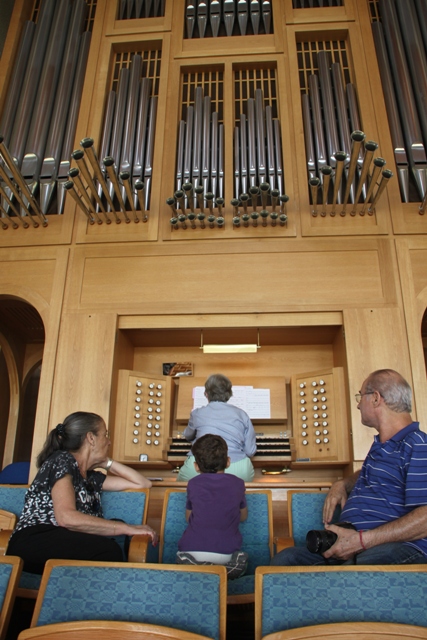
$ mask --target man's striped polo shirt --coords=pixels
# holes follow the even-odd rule
[[[343,509],[340,520],[350,522],[359,530],[372,529],[401,517],[418,507],[427,505],[427,434],[419,430],[419,422],[413,422],[382,444],[377,435],[364,462],[358,479]],[[415,547],[427,556],[427,537],[423,539],[405,543]]]

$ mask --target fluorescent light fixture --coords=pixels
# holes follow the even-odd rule
[[[201,331],[201,345],[200,347],[203,351],[203,353],[208,353],[212,354],[219,353],[256,353],[260,347],[259,340],[259,328],[258,331],[258,344],[203,344],[203,331]]]
[[[256,344],[232,344],[228,345],[214,344],[207,345],[202,346],[203,353],[256,353],[258,348]]]

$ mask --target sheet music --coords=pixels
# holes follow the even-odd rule
[[[205,395],[204,396],[205,391],[205,387],[194,387],[193,390],[192,394],[193,400],[193,409],[208,405],[208,401]]]
[[[251,419],[267,419],[271,418],[270,389],[253,389],[251,393],[248,395],[247,412]]]
[[[228,403],[242,409],[247,412],[248,395],[252,391],[253,387],[247,386],[237,385],[232,387],[233,394]]]
[[[233,387],[233,394],[228,403],[240,408],[248,413],[250,419],[271,419],[270,389],[255,389],[251,386],[245,386],[237,385]],[[207,399],[204,394],[205,387],[195,387],[192,392],[193,402],[193,409],[208,405]]]

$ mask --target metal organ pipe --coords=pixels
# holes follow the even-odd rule
[[[268,34],[271,30],[271,0],[209,0],[186,0],[185,19],[187,38],[203,38],[211,34],[214,38],[221,35],[232,36],[236,20],[239,26],[240,36],[248,35],[248,24],[252,26],[252,33],[256,35],[261,32]],[[197,32],[195,29],[197,24]]]
[[[132,211],[134,223],[140,222],[137,210],[141,211],[143,222],[147,222],[153,172],[153,161],[157,108],[157,96],[150,97],[151,89],[151,79],[141,78],[142,58],[138,53],[132,57],[130,68],[121,68],[119,75],[118,90],[109,92],[107,100],[101,144],[102,164],[91,145],[85,148],[85,140],[81,143],[87,152],[96,180],[96,192],[95,198],[97,209],[104,213],[107,224],[110,220],[106,214],[110,211],[118,224],[121,220],[117,214],[121,210],[125,223],[131,222],[126,209]],[[85,181],[91,180],[90,175],[85,175]],[[75,157],[76,161],[80,159],[78,150]],[[87,183],[91,190],[93,186]]]
[[[72,3],[67,0],[41,0],[37,24],[30,22],[25,23],[19,47],[5,101],[5,106],[0,124],[0,133],[3,137],[4,153],[2,153],[5,166],[21,194],[20,215],[32,217],[31,209],[37,216],[44,227],[48,225],[46,215],[50,210],[62,214],[64,198],[63,184],[67,180],[84,77],[90,40],[90,33],[81,34],[88,9],[85,0],[76,0]],[[10,196],[18,201],[17,196],[5,185]],[[16,215],[9,203],[4,203],[11,214]],[[53,210],[55,190],[57,191],[56,206]],[[3,126],[8,132],[2,135]]]
[[[28,65],[28,60],[36,26],[31,20],[24,23],[19,49],[16,56],[3,112],[0,122],[0,133],[4,138],[5,145],[9,145],[9,141],[12,129],[21,92],[25,72]]]
[[[373,22],[372,27],[374,40],[384,95],[395,159],[402,198],[404,202],[409,202],[409,185],[408,160],[399,113],[393,82],[389,65],[388,56],[381,22]]]
[[[269,104],[264,108],[263,92],[258,88],[255,92],[255,99],[249,98],[246,102],[246,108],[247,114],[240,114],[240,137],[235,136],[236,143],[240,138],[240,177],[237,164],[235,162],[235,198],[238,198],[253,187],[257,188],[263,183],[268,184],[269,189],[278,188],[280,195],[283,191],[283,176],[280,131],[280,124],[278,120],[272,117],[272,109]],[[237,158],[236,148],[234,154]]]
[[[38,185],[38,180],[44,156],[44,152],[51,122],[51,117],[66,38],[66,29],[68,25],[70,13],[70,8],[68,0],[60,0],[56,5],[49,41],[44,59],[42,71],[39,82],[27,139],[25,146],[25,151],[21,166],[21,172],[29,183],[31,189],[34,193]]]
[[[206,218],[209,228],[224,227],[225,221],[223,214],[224,200],[224,126],[218,122],[218,112],[212,110],[211,98],[203,95],[203,87],[195,87],[195,104],[186,108],[186,120],[179,121],[178,130],[178,141],[176,183],[177,191],[173,198],[168,198],[166,204],[176,212],[171,223],[172,228],[188,228],[184,225],[177,227],[173,219],[181,220],[185,214],[194,230],[197,220],[204,229]],[[270,213],[267,209],[269,197],[272,205],[271,223],[280,217],[274,210],[282,196],[282,210],[289,198],[281,195],[283,190],[283,169],[281,155],[280,122],[272,116],[272,108],[269,104],[265,108],[262,90],[255,90],[255,98],[249,98],[246,103],[247,112],[240,115],[233,132],[234,148],[234,188],[236,197],[232,199],[233,215],[233,226],[240,226],[239,204],[243,207],[242,221],[247,228],[250,222],[256,228],[259,218],[265,228]],[[280,224],[285,224],[286,213],[282,211]],[[252,212],[248,212],[249,198],[251,202]],[[261,212],[256,211],[261,198]],[[204,209],[205,205],[209,211],[206,217]],[[182,174],[185,182],[180,184]],[[215,206],[218,210],[218,216],[214,212]],[[198,153],[201,149],[200,164]],[[195,207],[201,210],[196,214]]]
[[[377,143],[369,141],[364,144],[365,134],[360,129],[360,119],[354,86],[350,82],[344,87],[340,63],[333,63],[329,69],[328,51],[318,51],[319,77],[312,73],[308,78],[308,94],[302,94],[302,110],[305,140],[306,157],[310,191],[313,208],[312,215],[317,216],[318,187],[322,186],[322,203],[321,216],[326,216],[329,190],[332,180],[333,186],[330,215],[335,217],[337,204],[342,203],[341,216],[345,216],[348,203],[352,203],[351,214],[354,217],[361,195],[364,202],[359,214],[363,215],[373,191],[366,186],[369,176],[369,171],[373,156],[378,147]],[[391,176],[387,173],[378,196],[380,196]],[[352,127],[357,126],[350,135],[349,122]],[[374,165],[373,178],[377,178]],[[323,133],[325,127],[326,139]]]
[[[25,147],[29,131],[32,113],[36,97],[39,81],[43,67],[43,61],[49,38],[49,34],[55,7],[55,0],[45,0],[41,6],[39,18],[37,23],[21,91],[20,98],[15,116],[11,137],[8,146],[16,164],[20,166],[24,155]]]
[[[51,205],[55,190],[61,159],[61,153],[67,128],[68,118],[63,115],[68,111],[73,94],[73,86],[76,76],[76,70],[78,66],[80,37],[87,12],[87,6],[85,0],[76,0],[73,4],[65,47],[56,92],[56,97],[52,113],[52,117],[44,153],[44,157],[40,171],[40,202],[42,210],[46,215]],[[87,55],[84,57],[83,75],[86,68]],[[77,105],[80,106],[80,90],[77,99]],[[76,118],[72,121],[74,135]],[[62,209],[58,208],[58,213],[62,213]],[[60,203],[60,197],[56,201]]]
[[[399,89],[397,93],[397,99],[400,109],[400,113],[404,114],[401,120],[409,163],[419,192],[422,198],[426,189],[427,161],[424,143],[423,139],[412,86],[395,4],[389,0],[379,0],[379,6],[390,63],[390,70]]]
[[[68,110],[67,119],[62,147],[58,172],[57,189],[57,203],[58,213],[63,213],[64,199],[65,193],[61,186],[67,178],[67,174],[70,166],[70,159],[73,148],[75,134],[85,74],[91,39],[91,33],[87,31],[80,35],[77,64],[71,94],[70,104]]]

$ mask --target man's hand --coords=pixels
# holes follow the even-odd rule
[[[332,557],[344,561],[351,559],[356,554],[362,551],[364,549],[361,545],[359,532],[351,529],[344,528],[334,525],[325,525],[325,528],[337,534],[338,538],[332,547],[323,554],[323,557],[327,559]]]
[[[324,503],[323,512],[323,520],[326,525],[330,523],[333,517],[337,505],[340,505],[342,510],[346,502],[348,496],[344,480],[341,480],[334,483],[330,489],[327,495]]]

